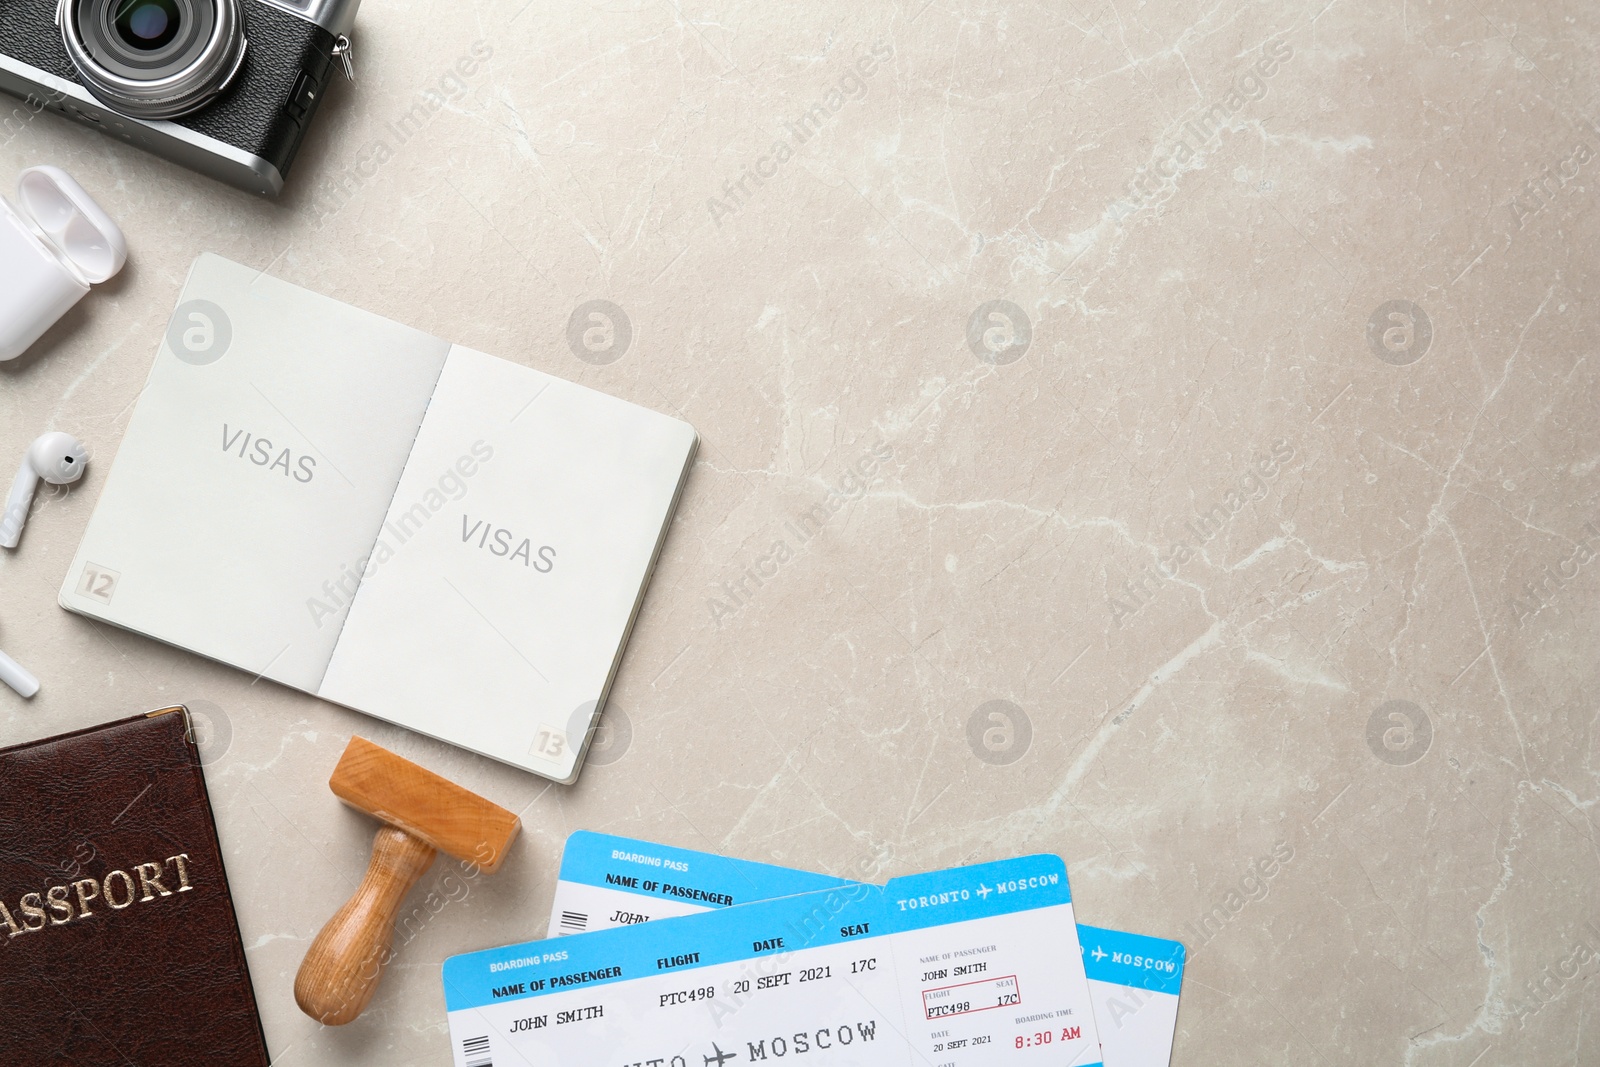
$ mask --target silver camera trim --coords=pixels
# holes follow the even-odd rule
[[[144,120],[121,114],[88,92],[83,86],[0,53],[0,88],[21,99],[35,112],[46,108],[67,113],[99,128],[103,133],[135,145],[171,163],[205,175],[229,185],[270,198],[280,194],[284,184],[282,175],[269,160],[178,124],[163,120]]]
[[[210,38],[196,60],[183,70],[163,78],[151,80],[132,79],[115,73],[100,63],[88,49],[72,10],[84,0],[58,0],[57,17],[66,51],[85,87],[105,104],[131,117],[156,120],[177,118],[203,108],[230,84],[241,69],[247,46],[240,0],[198,0],[215,4],[216,19]]]
[[[336,37],[351,34],[361,0],[254,0],[259,3],[279,9],[321,27]]]

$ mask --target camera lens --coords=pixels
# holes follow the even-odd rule
[[[173,0],[119,0],[112,14],[112,22],[121,40],[133,48],[143,51],[157,51],[172,42],[179,32],[181,16],[178,6]]]
[[[61,24],[64,44],[85,87],[107,105],[123,113],[142,119],[169,119],[192,113],[210,102],[233,78],[243,63],[245,47],[242,0],[63,0]]]

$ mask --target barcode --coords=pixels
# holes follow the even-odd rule
[[[565,930],[571,930],[582,931],[587,929],[588,918],[586,913],[563,911],[558,925]]]
[[[493,1067],[490,1052],[490,1042],[487,1036],[463,1039],[463,1050],[466,1067]]]

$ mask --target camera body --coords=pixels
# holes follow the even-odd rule
[[[53,110],[176,163],[245,190],[270,197],[278,194],[334,70],[342,64],[349,73],[348,38],[360,0],[0,0],[0,90],[21,98],[29,111]]]

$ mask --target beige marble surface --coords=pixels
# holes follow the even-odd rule
[[[0,644],[45,682],[31,703],[0,692],[0,742],[26,740],[180,700],[212,721],[208,775],[270,1046],[283,1067],[448,1063],[438,964],[446,955],[541,934],[564,835],[586,827],[844,874],[876,860],[886,875],[1042,849],[1062,854],[1084,921],[1184,939],[1191,951],[1175,1064],[1592,1065],[1600,1055],[1600,770],[1595,729],[1600,679],[1600,381],[1596,377],[1600,9],[1574,0],[1195,3],[400,3],[369,0],[357,36],[360,82],[333,90],[280,202],[259,202],[50,116],[11,122],[0,140],[0,183],[40,161],[66,166],[126,228],[132,259],[25,358],[0,368],[0,457],[52,428],[83,436],[94,455],[85,483],[40,505],[18,550],[0,558]],[[191,260],[209,250],[396,319],[689,419],[705,441],[614,693],[612,749],[572,787],[559,787],[62,611],[54,601]],[[528,833],[505,869],[449,903],[405,945],[366,1016],[335,1032],[298,1014],[289,986],[309,939],[359,878],[373,826],[335,803],[325,779],[355,730],[522,812]],[[592,299],[623,308],[633,337],[611,363],[568,346],[568,318]],[[493,53],[467,77],[451,72],[476,47]]]

